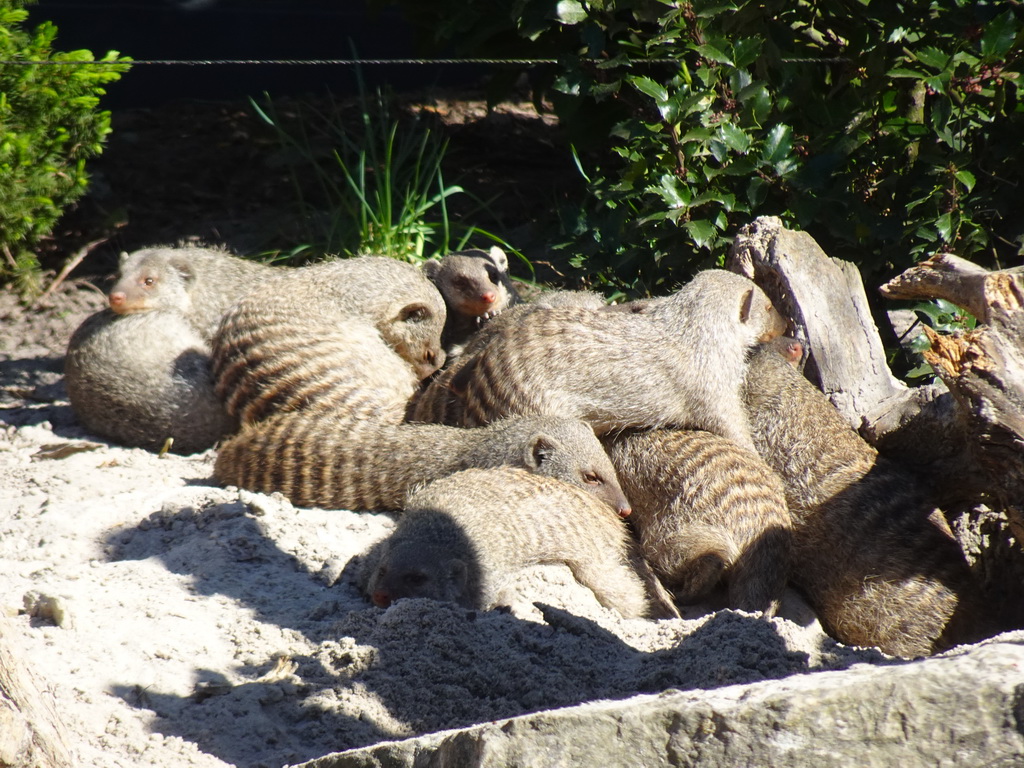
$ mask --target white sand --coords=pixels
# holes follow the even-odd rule
[[[213,454],[164,457],[100,443],[77,428],[60,383],[60,355],[69,333],[100,298],[72,292],[50,313],[23,312],[9,302],[0,308],[5,336],[0,362],[0,560],[2,608],[14,621],[20,659],[51,687],[79,766],[279,766],[358,746],[575,703],[673,688],[711,688],[883,659],[877,651],[848,649],[823,636],[818,625],[724,611],[684,621],[624,620],[603,607],[560,566],[542,566],[525,574],[510,611],[477,612],[424,600],[402,600],[385,611],[368,604],[353,584],[359,556],[394,526],[392,515],[297,509],[281,498],[216,487],[211,478]],[[24,611],[33,593],[56,599],[64,620]],[[61,457],[43,457],[54,446],[90,447]]]

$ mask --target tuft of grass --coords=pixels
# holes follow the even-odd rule
[[[291,114],[283,114],[265,93],[263,106],[249,99],[258,117],[272,127],[281,148],[276,161],[287,169],[296,195],[295,203],[303,241],[285,254],[278,254],[278,259],[318,260],[328,255],[347,256],[370,253],[389,256],[415,263],[463,248],[476,237],[508,247],[501,238],[479,227],[451,221],[446,201],[454,195],[470,195],[462,186],[446,182],[441,166],[448,145],[415,117],[400,121],[392,115],[388,98],[379,90],[370,98],[360,82],[359,119],[346,121],[341,104],[328,97],[325,107],[302,101]],[[473,197],[477,211],[485,206]]]

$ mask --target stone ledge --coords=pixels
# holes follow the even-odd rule
[[[300,768],[522,768],[542,766],[652,767],[657,766],[766,766],[781,767],[934,768],[1016,766],[1024,764],[1024,631],[928,659],[886,666],[856,665],[848,670],[797,675],[782,680],[732,686],[710,691],[673,691],[543,712],[329,755],[302,764]]]

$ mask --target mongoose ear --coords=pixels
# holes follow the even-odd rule
[[[169,266],[176,270],[187,282],[195,279],[195,270],[186,258],[180,255],[176,255],[169,260]]]
[[[124,266],[130,255],[127,251],[121,251],[118,259],[119,267],[123,269]]]
[[[508,272],[508,259],[506,254],[499,246],[492,246],[489,251],[488,254],[492,262],[503,272]]]
[[[539,468],[550,459],[551,454],[555,449],[555,442],[549,437],[543,434],[536,434],[531,440],[524,457],[524,462],[528,468],[535,470]]]
[[[740,322],[745,324],[749,321],[755,296],[755,292],[753,288],[751,288],[746,291],[741,305],[740,318]]]
[[[417,323],[429,320],[431,316],[431,309],[425,304],[416,302],[403,307],[400,311],[398,317],[399,321]]]
[[[425,261],[421,265],[421,270],[428,279],[432,279],[436,277],[440,269],[440,262],[434,259]]]

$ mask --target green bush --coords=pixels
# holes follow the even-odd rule
[[[0,253],[0,280],[17,282],[21,291],[30,291],[38,276],[38,261],[31,249],[48,234],[63,210],[86,190],[88,178],[85,168],[86,159],[101,153],[103,139],[110,131],[110,113],[96,109],[105,84],[118,79],[128,65],[112,51],[101,60],[110,65],[76,64],[94,59],[89,51],[54,52],[52,48],[57,29],[46,21],[30,32],[21,28],[27,17],[26,0],[0,0],[0,61],[68,62],[36,65],[0,64]]]
[[[410,18],[435,32],[431,42],[454,46],[463,55],[555,58],[559,63],[531,70],[537,98],[549,98],[574,144],[589,190],[588,198],[561,211],[561,247],[590,282],[638,295],[684,279],[697,269],[722,262],[736,229],[760,215],[779,215],[788,225],[809,231],[830,254],[857,262],[868,279],[906,267],[936,250],[950,251],[984,264],[1017,263],[1024,248],[1024,168],[1019,149],[1024,130],[1024,108],[1019,97],[1019,70],[1024,32],[1019,3],[958,0],[915,1],[655,0],[521,0],[505,5],[402,1]],[[518,73],[505,69],[493,84],[497,97]]]

